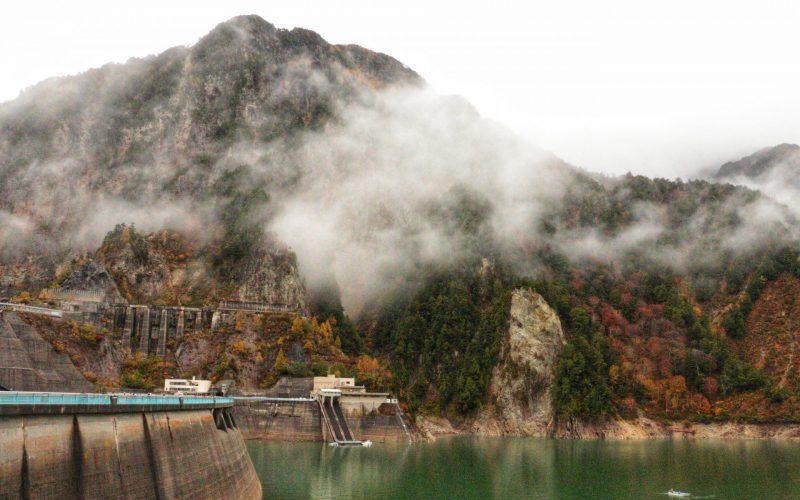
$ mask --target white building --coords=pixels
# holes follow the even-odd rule
[[[211,387],[211,380],[197,380],[194,376],[191,380],[183,379],[165,379],[164,384],[164,391],[172,393],[195,394],[208,394]]]
[[[363,387],[355,385],[355,378],[341,378],[334,375],[328,375],[323,377],[314,377],[313,380],[312,397],[319,393],[324,389],[335,389],[339,390],[343,389],[348,390],[358,390],[359,388],[363,390]]]

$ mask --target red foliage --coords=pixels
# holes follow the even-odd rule
[[[606,304],[602,308],[600,312],[600,319],[603,326],[611,328],[612,327],[622,327],[627,323],[621,313],[610,306]]]

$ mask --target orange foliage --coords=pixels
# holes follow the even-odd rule
[[[246,346],[244,341],[242,340],[241,340],[235,343],[234,343],[232,347],[233,351],[239,354],[242,354],[246,352]]]
[[[360,378],[365,378],[365,376],[371,376],[377,373],[380,369],[379,362],[375,359],[367,355],[363,355],[358,358],[356,365],[356,367]]]

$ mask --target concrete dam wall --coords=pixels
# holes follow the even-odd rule
[[[304,441],[326,441],[327,433],[323,423],[321,409],[316,401],[298,398],[267,398],[247,400],[237,399],[233,411],[234,416],[244,438],[258,440]],[[366,413],[353,410],[345,410],[345,417],[355,439],[364,441],[369,440],[375,442],[408,442],[413,439],[402,422],[400,414],[393,408],[387,408],[382,411]]]
[[[175,411],[87,414],[17,415],[0,415],[0,498],[83,499],[123,498],[128,499],[261,499],[261,486],[238,428],[224,428],[232,420],[215,419],[215,413],[222,410],[191,409]]]

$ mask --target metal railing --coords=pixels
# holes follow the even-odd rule
[[[225,397],[176,396],[110,394],[64,393],[2,391],[0,395],[0,405],[73,405],[86,406],[90,405],[99,406],[169,406],[173,407],[202,406],[225,406],[233,405],[234,399]]]
[[[314,402],[317,400],[314,398],[309,398],[297,397],[289,398],[266,396],[234,396],[231,398],[235,401],[253,401],[260,402],[258,401],[271,402]]]
[[[41,291],[40,296],[47,299],[52,300],[60,299],[64,300],[76,300],[96,302],[101,302],[105,300],[106,294],[105,290],[76,290],[60,288],[48,288]]]
[[[10,310],[20,312],[24,312],[43,315],[60,318],[63,317],[63,312],[59,310],[16,303],[4,303],[0,303],[0,310]]]
[[[221,301],[218,306],[218,310],[225,311],[243,311],[266,312],[296,312],[297,309],[288,305],[276,304],[269,304],[256,302],[240,301]]]

